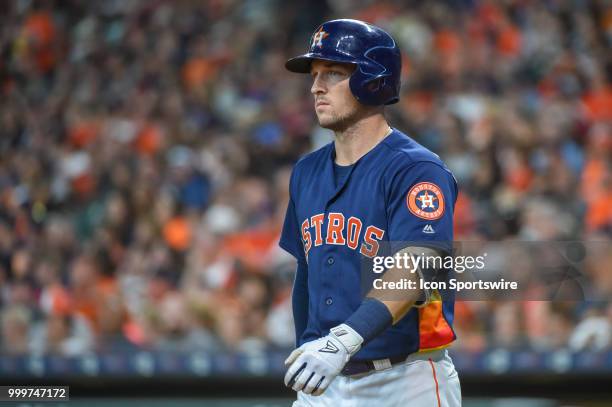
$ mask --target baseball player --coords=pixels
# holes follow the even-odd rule
[[[460,406],[461,402],[459,378],[446,349],[456,337],[452,329],[454,297],[428,291],[408,290],[399,298],[390,299],[373,289],[364,295],[362,265],[380,255],[385,244],[404,242],[397,250],[419,254],[426,250],[441,254],[449,251],[452,240],[453,210],[457,194],[456,181],[439,157],[387,123],[383,107],[399,100],[401,57],[399,49],[392,37],[381,28],[356,20],[341,19],[323,23],[312,35],[308,53],[288,60],[285,67],[292,72],[310,73],[316,114],[320,125],[335,132],[333,142],[299,160],[291,174],[290,198],[279,245],[297,259],[298,265],[292,297],[297,347],[286,360],[285,384],[297,392],[296,406]],[[417,280],[424,278],[446,278],[442,269],[433,274],[420,271],[404,275]],[[383,277],[392,279],[394,274],[389,271]]]

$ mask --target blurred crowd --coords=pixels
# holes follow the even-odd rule
[[[592,0],[302,1],[261,0],[153,1],[20,0],[0,3],[0,353],[78,355],[140,348],[169,351],[250,351],[294,345],[290,298],[294,269],[293,258],[276,246],[288,198],[288,179],[293,163],[304,154],[332,140],[332,134],[317,127],[307,77],[285,72],[284,60],[307,49],[309,35],[320,22],[340,16],[372,21],[393,33],[404,53],[402,101],[388,109],[389,122],[439,154],[453,171],[462,190],[455,211],[455,240],[612,240],[612,9],[608,2]],[[455,323],[459,349],[481,350],[497,346],[520,349],[605,349],[611,347],[612,307],[604,301],[576,302],[458,302]],[[595,298],[612,298],[612,249],[587,267]]]

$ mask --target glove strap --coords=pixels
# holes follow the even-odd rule
[[[330,335],[336,338],[346,349],[350,356],[351,356],[359,351],[364,340],[356,331],[349,326],[345,324],[341,324],[337,326],[330,329]]]

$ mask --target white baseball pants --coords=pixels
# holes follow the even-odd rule
[[[461,392],[459,378],[448,352],[444,349],[436,351],[410,355],[406,361],[395,365],[385,370],[372,371],[357,375],[336,377],[321,396],[313,396],[298,392],[293,407],[304,407],[308,406],[325,407],[369,407],[373,406],[390,407],[461,407]]]

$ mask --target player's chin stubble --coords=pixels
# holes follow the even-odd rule
[[[334,113],[328,115],[318,116],[319,125],[323,128],[331,130],[335,132],[340,132],[344,131],[357,121],[358,111],[355,109],[343,115],[339,115]]]

